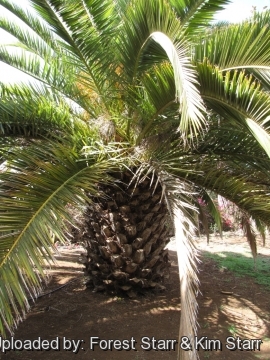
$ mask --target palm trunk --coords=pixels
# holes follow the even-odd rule
[[[131,172],[121,173],[120,179],[116,179],[114,185],[101,186],[100,190],[106,194],[106,198],[93,199],[87,210],[87,259],[85,263],[85,272],[89,278],[87,285],[97,291],[106,291],[134,296],[138,292],[142,292],[148,289],[156,289],[161,290],[165,289],[163,282],[168,275],[168,268],[170,264],[168,257],[168,251],[165,247],[169,241],[169,235],[171,231],[167,208],[165,202],[162,198],[162,189],[160,185],[150,187],[150,179],[146,179],[138,185],[135,189],[127,187],[132,177]]]

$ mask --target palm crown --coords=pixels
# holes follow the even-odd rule
[[[147,271],[152,251],[158,260],[148,272],[161,271],[163,261],[167,261],[164,248],[168,241],[166,223],[147,232],[153,237],[156,230],[159,234],[155,241],[136,235],[136,246],[131,230],[137,220],[129,214],[129,237],[117,239],[117,231],[110,225],[110,240],[106,239],[103,223],[107,213],[115,213],[106,203],[114,197],[115,188],[132,189],[128,199],[135,197],[135,189],[151,188],[151,200],[156,190],[164,213],[169,212],[174,220],[178,248],[182,303],[181,334],[192,335],[196,330],[196,303],[194,299],[197,286],[197,255],[192,239],[200,206],[196,196],[201,195],[220,226],[220,216],[211,197],[213,193],[219,194],[239,205],[243,215],[243,224],[254,255],[256,254],[256,239],[249,218],[253,219],[262,235],[269,224],[269,157],[270,153],[269,120],[270,109],[269,84],[270,32],[268,28],[270,13],[254,14],[251,20],[235,25],[222,24],[214,26],[209,25],[216,11],[229,1],[123,0],[83,0],[75,2],[70,0],[30,0],[36,13],[26,11],[7,0],[0,0],[0,4],[23,21],[24,26],[4,18],[0,18],[0,26],[18,39],[17,51],[11,51],[10,45],[0,47],[0,60],[24,72],[37,80],[28,84],[7,85],[1,83],[0,122],[1,144],[0,237],[0,331],[5,334],[5,327],[11,331],[29,306],[27,300],[29,294],[34,297],[40,290],[44,263],[52,258],[51,247],[55,237],[64,241],[65,223],[74,222],[66,207],[69,203],[81,209],[90,202],[89,215],[95,221],[89,222],[89,237],[95,238],[90,245],[88,270],[92,277],[97,271],[94,259],[101,250],[106,242],[110,244],[109,265],[114,268],[119,261],[118,277],[128,281],[121,287],[129,289],[132,284],[127,268],[133,264],[142,265],[146,281],[142,272],[133,279],[133,284],[150,284]],[[93,233],[90,227],[97,226],[99,212],[102,218],[101,227]],[[144,203],[150,195],[143,195]],[[158,204],[152,200],[150,207]],[[137,248],[141,238],[142,248]],[[112,246],[117,242],[115,253]],[[100,205],[108,207],[101,211]],[[118,218],[125,219],[119,212]]]

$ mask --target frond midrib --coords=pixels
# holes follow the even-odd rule
[[[1,269],[14,250],[18,245],[20,241],[32,223],[33,223],[40,213],[46,206],[51,200],[51,199],[55,197],[59,191],[65,187],[66,185],[80,174],[84,172],[87,168],[87,165],[86,167],[80,170],[75,174],[70,177],[69,179],[62,183],[62,185],[55,190],[46,200],[39,208],[29,220],[28,222],[20,232],[19,236],[17,238],[10,249],[6,254],[0,264],[0,269]]]
[[[252,118],[252,114],[239,109],[239,107],[234,106],[228,102],[224,101],[222,101],[222,99],[218,97],[214,97],[209,95],[205,95],[204,94],[200,95],[205,99],[210,101],[211,99],[213,102],[217,102],[223,105],[224,105],[229,108],[235,112],[236,111],[241,115],[246,118],[250,117],[251,116]]]

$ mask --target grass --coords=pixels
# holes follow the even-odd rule
[[[254,278],[255,282],[259,284],[263,285],[270,290],[270,258],[261,256],[257,256],[255,263],[253,258],[247,254],[242,254],[230,252],[212,253],[205,251],[202,253],[207,257],[217,262],[220,268],[225,268],[233,273],[237,276],[248,276]]]

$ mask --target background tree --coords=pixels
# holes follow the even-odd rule
[[[255,231],[250,224],[250,216],[262,234],[269,223],[269,159],[270,149],[269,126],[269,79],[270,33],[268,27],[270,13],[254,14],[252,19],[239,25],[210,26],[213,15],[229,1],[123,0],[80,0],[31,0],[37,16],[6,0],[0,0],[0,4],[20,19],[24,26],[1,17],[0,26],[18,39],[15,52],[11,46],[0,47],[0,60],[30,75],[36,82],[13,85],[1,84],[0,119],[1,142],[0,237],[0,330],[3,335],[6,328],[11,332],[29,306],[27,298],[36,296],[41,289],[44,263],[52,259],[53,238],[64,240],[65,224],[74,222],[66,206],[71,204],[84,212],[87,226],[86,241],[88,253],[86,264],[90,285],[96,290],[123,291],[131,295],[146,288],[158,288],[166,273],[168,259],[165,247],[169,239],[170,220],[174,223],[181,283],[181,313],[180,334],[192,338],[196,331],[197,253],[193,238],[200,209],[199,196],[208,206],[219,225],[220,217],[211,197],[212,191],[236,203],[243,213],[243,224],[254,255],[256,251]],[[183,359],[197,357],[194,350],[177,354]]]

